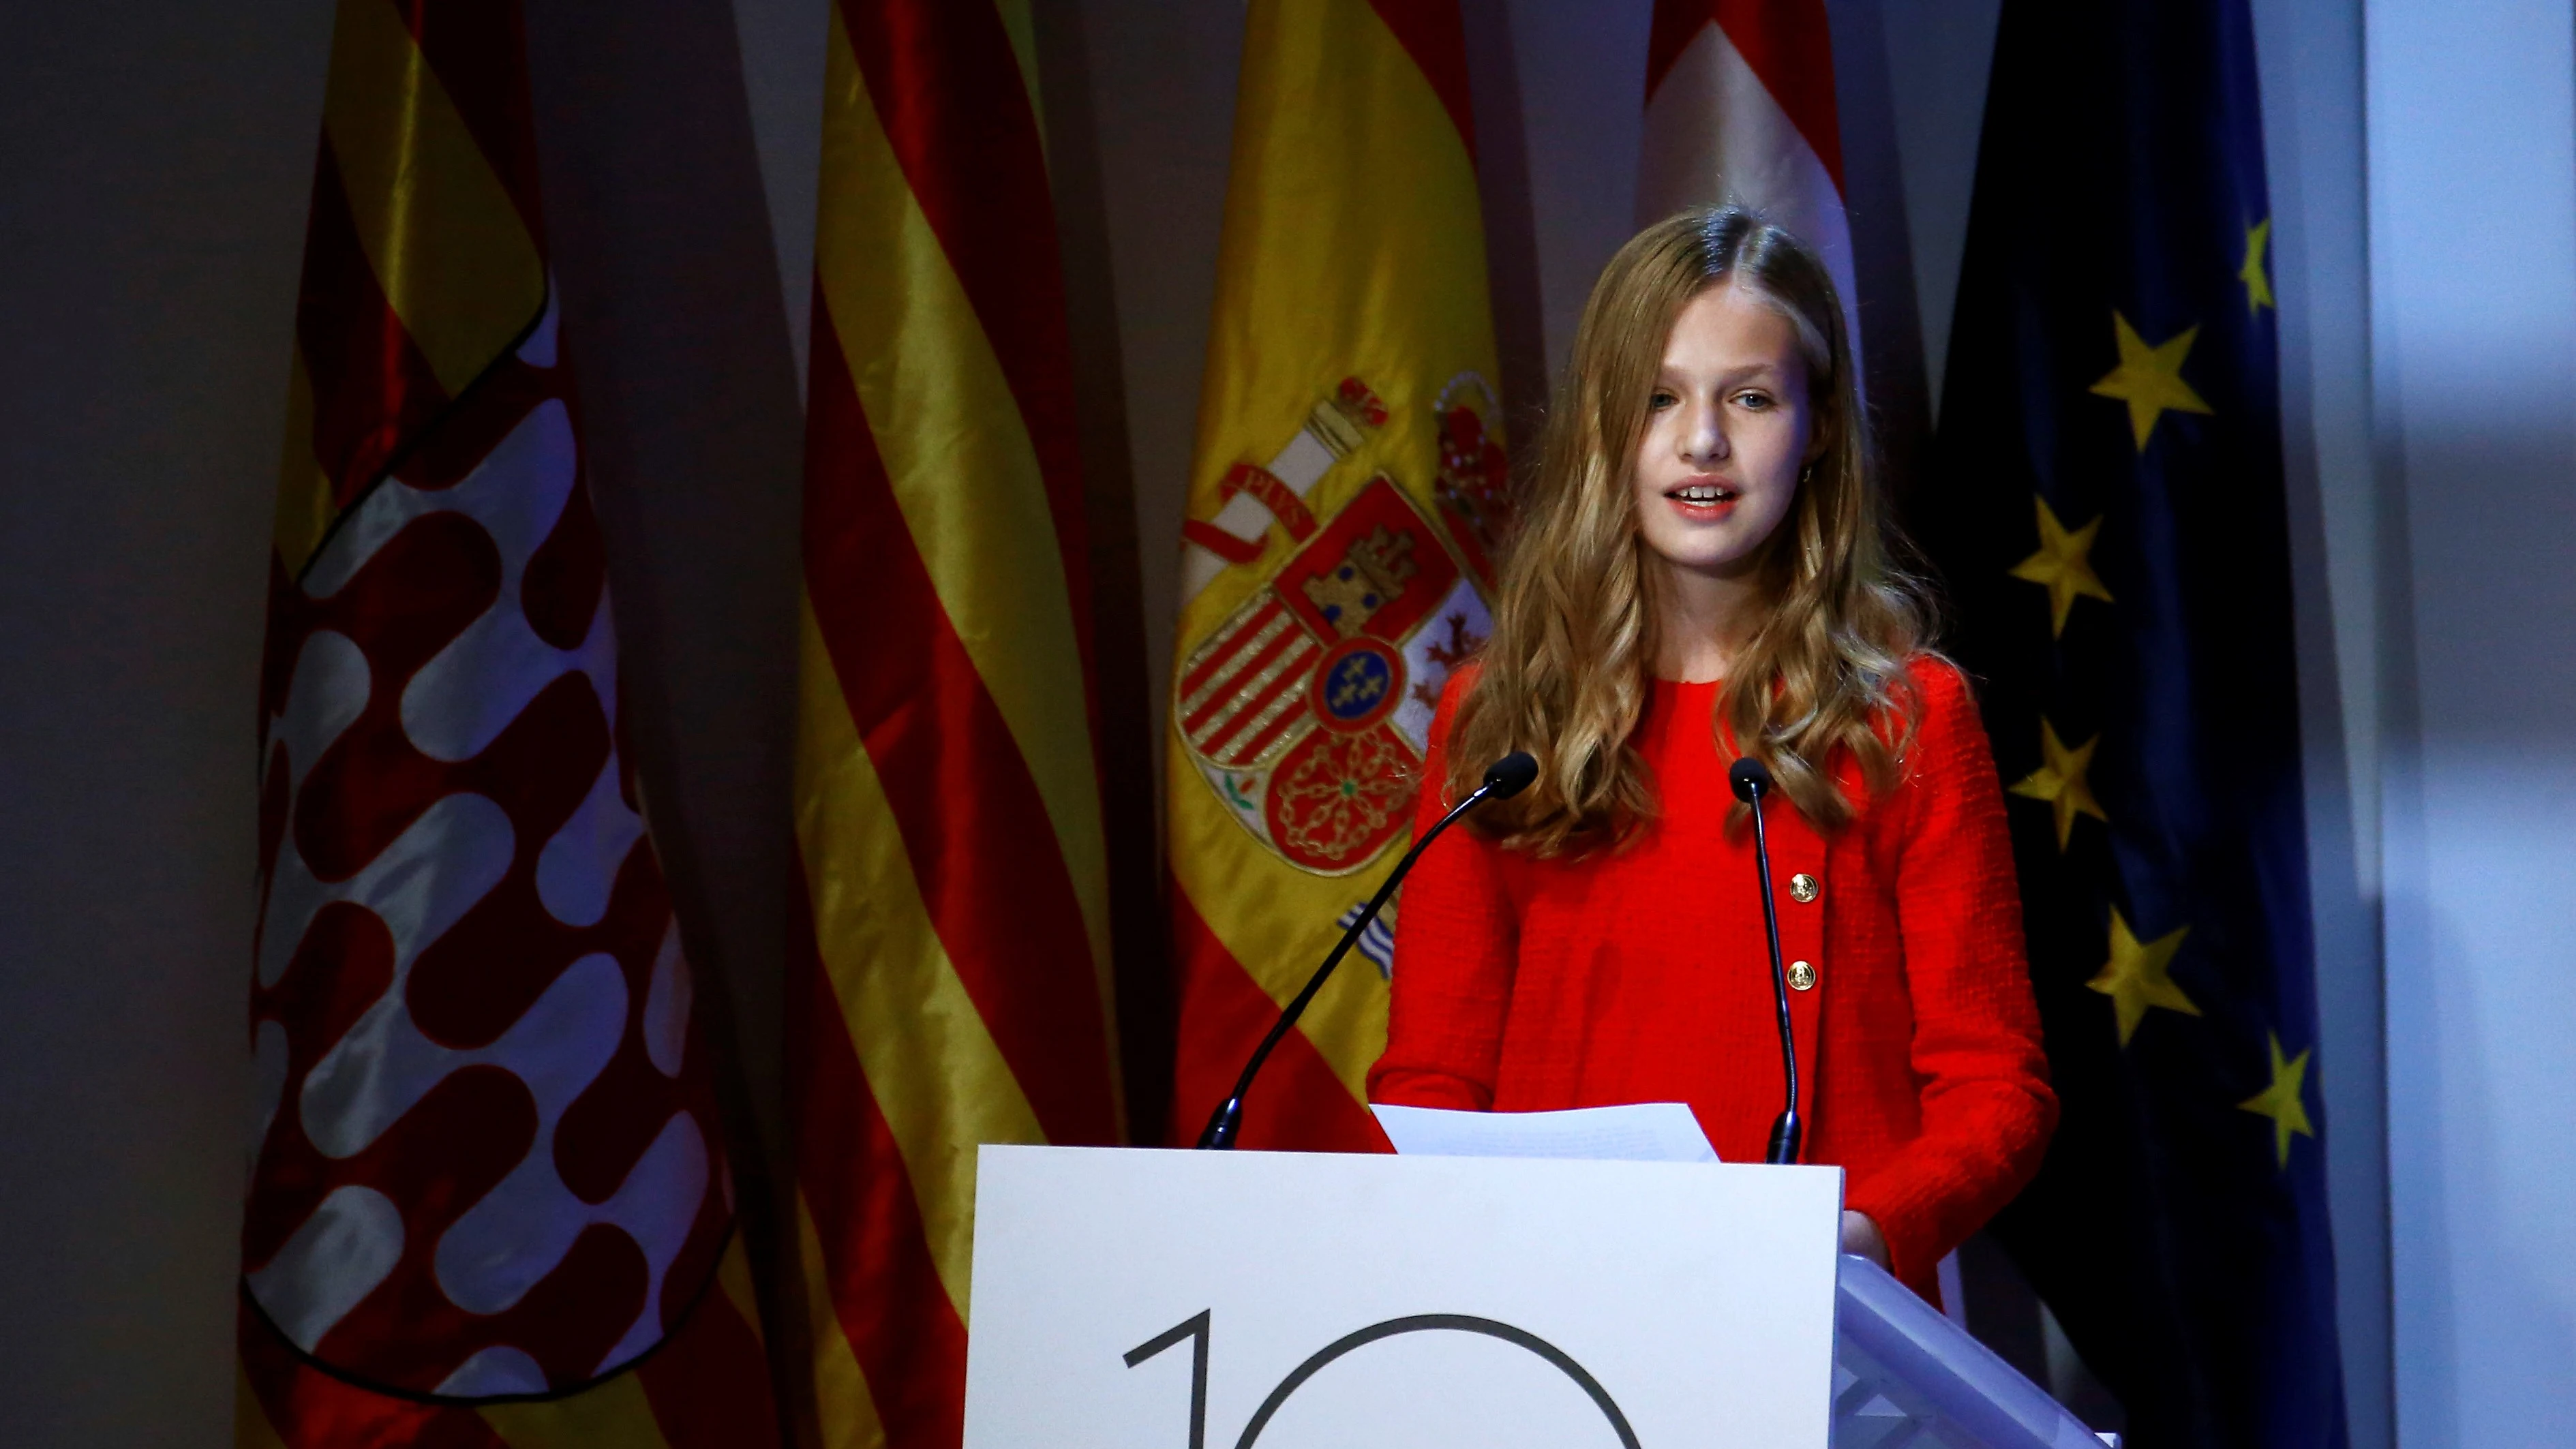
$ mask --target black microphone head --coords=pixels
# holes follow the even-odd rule
[[[1752,757],[1743,757],[1734,762],[1729,771],[1729,779],[1733,793],[1737,799],[1750,803],[1759,795],[1768,794],[1773,788],[1774,783],[1770,772],[1762,762]]]
[[[1514,751],[1491,764],[1483,775],[1483,783],[1493,799],[1508,798],[1519,793],[1534,781],[1539,768],[1533,756],[1526,751]]]

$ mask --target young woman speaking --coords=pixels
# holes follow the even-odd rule
[[[1929,1298],[1938,1260],[1977,1229],[2034,1174],[2056,1117],[2020,935],[2018,901],[1999,785],[1967,682],[1929,646],[1925,595],[1892,561],[1897,544],[1874,473],[1839,304],[1822,263],[1802,242],[1740,210],[1690,211],[1645,230],[1613,257],[1587,302],[1479,662],[1453,677],[1435,722],[1421,810],[1426,825],[1496,757],[1526,749],[1541,763],[1534,785],[1469,819],[1472,833],[1427,854],[1407,886],[1397,938],[1389,1043],[1369,1082],[1379,1103],[1513,1111],[1675,1100],[1689,1104],[1723,1159],[1758,1162],[1783,1096],[1778,1020],[1749,829],[1726,776],[1737,757],[1760,759],[1777,784],[1766,813],[1808,1131],[1801,1160],[1846,1168],[1845,1250],[1872,1255]]]

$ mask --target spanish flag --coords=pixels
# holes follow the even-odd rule
[[[1186,520],[1168,746],[1168,846],[1180,1019],[1173,1133],[1186,1141],[1230,1090],[1242,1062],[1403,849],[1434,707],[1446,676],[1489,632],[1485,590],[1508,493],[1462,27],[1455,0],[1254,0],[1249,12],[1216,299]],[[1317,998],[1246,1104],[1243,1146],[1385,1150],[1365,1103],[1364,1076],[1384,1046],[1391,936],[1377,930]]]
[[[790,955],[790,1083],[811,1378],[823,1445],[953,1446],[960,1441],[977,1145],[984,1143],[1106,1144],[1121,1136],[1099,776],[1095,761],[1085,554],[1066,319],[1026,0],[840,0],[831,13],[809,400],[796,817],[805,936]]]
[[[247,1449],[433,1444],[468,1449],[680,1449],[775,1445],[778,1427],[734,1206],[710,1040],[692,1009],[691,973],[624,749],[604,556],[547,258],[517,0],[344,0],[338,8],[303,266],[260,698],[259,906],[248,1032],[258,1085],[242,1243],[236,1440]]]

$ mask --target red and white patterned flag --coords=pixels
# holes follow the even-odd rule
[[[340,9],[306,255],[261,696],[260,904],[250,1011],[257,1084],[243,1243],[240,1436],[245,1445],[774,1444],[775,1417],[739,1244],[711,1061],[670,901],[620,742],[617,646],[538,210],[517,8],[511,0],[346,0]]]

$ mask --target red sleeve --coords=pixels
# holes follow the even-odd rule
[[[1983,1225],[2034,1176],[2057,1118],[2025,956],[2014,864],[1996,769],[1966,680],[1947,662],[1923,661],[1913,669],[1925,714],[1908,754],[1908,778],[1895,797],[1897,911],[1913,1018],[1911,1063],[1920,1087],[1920,1136],[1847,1189],[1846,1206],[1870,1215],[1886,1238],[1897,1277],[1927,1282],[1938,1260]]]
[[[1502,879],[1500,848],[1462,825],[1454,826],[1419,860],[1398,899],[1388,1045],[1369,1075],[1369,1100],[1384,1104],[1486,1110],[1492,1105],[1504,1024],[1513,986],[1518,926]],[[1431,827],[1444,811],[1448,735],[1456,706],[1475,678],[1472,666],[1452,674],[1434,719],[1417,813],[1416,833]]]

